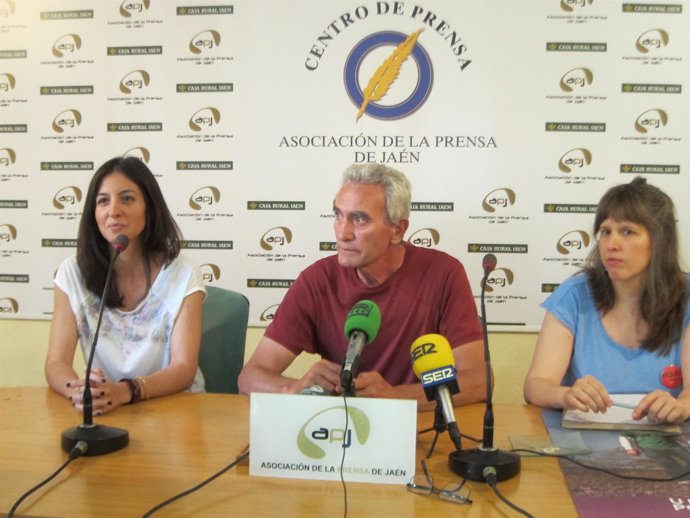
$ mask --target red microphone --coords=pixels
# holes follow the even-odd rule
[[[482,266],[485,277],[492,272],[495,268],[497,264],[497,259],[494,254],[488,253],[490,254],[486,254],[482,260]]]
[[[128,236],[124,234],[119,234],[115,239],[112,244],[112,246],[116,254],[123,253],[121,252],[125,251],[129,244],[129,240]]]

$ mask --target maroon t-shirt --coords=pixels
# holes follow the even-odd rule
[[[367,299],[377,303],[381,313],[381,325],[375,340],[365,347],[360,359],[359,372],[378,371],[389,384],[396,385],[415,383],[417,379],[413,371],[409,353],[411,344],[421,335],[435,333],[445,336],[453,348],[483,338],[482,330],[475,303],[463,265],[456,259],[441,251],[417,247],[405,242],[405,256],[402,266],[381,285],[371,288],[364,285],[353,268],[340,267],[336,254],[317,261],[301,273],[286,294],[265,334],[295,354],[302,352],[316,353],[335,363],[343,363],[349,340],[344,336],[344,323],[349,310],[360,300]]]

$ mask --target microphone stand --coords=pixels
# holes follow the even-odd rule
[[[486,388],[487,392],[483,428],[483,438],[481,446],[473,449],[453,452],[449,455],[449,468],[455,473],[469,480],[483,482],[488,482],[487,477],[500,481],[509,479],[515,476],[520,472],[521,464],[520,456],[514,452],[502,451],[493,446],[493,438],[494,420],[492,400],[492,387],[493,383],[490,356],[485,305],[485,288],[488,277],[495,267],[496,263],[495,255],[489,254],[483,260],[484,274],[481,285],[481,295],[480,299],[482,328],[484,336],[484,349],[486,376]]]
[[[421,434],[431,431],[435,432],[433,440],[426,458],[430,458],[433,453],[436,444],[440,434],[448,429],[447,427],[443,413],[440,403],[435,407],[434,416],[434,422],[432,427],[422,430],[417,433]]]
[[[83,424],[63,431],[61,441],[62,450],[69,453],[80,440],[88,444],[84,456],[93,456],[111,453],[125,447],[129,441],[129,435],[127,430],[95,424],[93,422],[92,396],[90,382],[90,376],[104,308],[109,289],[111,276],[115,261],[121,252],[126,248],[128,240],[126,236],[118,236],[115,241],[113,253],[107,273],[104,290],[101,299],[96,327],[86,368],[83,401]]]

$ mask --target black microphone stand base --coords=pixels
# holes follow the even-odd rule
[[[80,441],[87,443],[87,451],[82,455],[89,456],[96,456],[111,453],[125,447],[129,442],[129,435],[127,430],[99,425],[82,425],[84,424],[65,430],[62,434],[61,445],[63,450],[69,453],[76,445]]]
[[[484,449],[480,448],[452,452],[449,456],[448,466],[456,474],[471,481],[486,482],[484,470],[489,467],[495,468],[497,482],[509,479],[515,476],[520,472],[521,464],[520,456],[513,452],[502,451],[494,448],[488,449]]]

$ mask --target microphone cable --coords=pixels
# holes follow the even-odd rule
[[[509,507],[528,518],[534,518],[532,515],[509,500],[498,490],[497,483],[497,477],[495,467],[489,466],[483,469],[483,476],[486,482],[493,491],[497,497]]]
[[[29,496],[52,480],[58,475],[74,460],[82,456],[87,450],[88,446],[86,442],[82,441],[78,441],[68,454],[67,460],[52,474],[47,478],[20,496],[18,500],[14,504],[8,513],[6,518],[12,518],[20,504]]]
[[[208,484],[234,467],[249,456],[249,449],[243,453],[228,465],[210,477],[195,486],[172,497],[158,504],[146,512],[141,518],[147,518],[162,508],[194,492]]]
[[[349,414],[347,402],[347,397],[346,392],[343,392],[343,400],[345,412],[345,423],[343,436],[342,451],[340,470],[340,478],[343,489],[344,503],[344,518],[347,518],[348,508],[348,503],[347,486],[344,477],[343,471],[345,459],[346,452],[346,448],[347,434],[349,426]]]
[[[544,457],[549,457],[568,460],[568,461],[586,469],[603,473],[618,478],[626,480],[631,480],[651,482],[671,482],[682,479],[690,475],[690,470],[685,471],[675,476],[663,478],[652,477],[633,475],[628,475],[597,466],[587,464],[566,455],[547,453],[536,450],[526,449],[514,449],[510,450],[519,453],[529,453]]]

